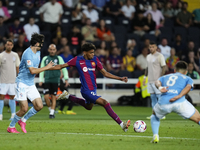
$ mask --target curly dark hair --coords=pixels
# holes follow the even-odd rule
[[[43,43],[44,41],[44,37],[45,39],[44,35],[36,33],[33,33],[31,37],[31,41],[30,42],[31,46],[35,46],[36,43]]]
[[[94,44],[87,42],[83,44],[81,48],[82,51],[86,51],[86,52],[94,49],[95,51],[96,49],[96,48]]]

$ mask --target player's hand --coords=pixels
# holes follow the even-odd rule
[[[178,99],[182,97],[178,96],[180,95],[176,96],[170,99],[169,101],[172,102],[176,101]]]
[[[128,77],[123,77],[122,76],[121,81],[128,82]]]
[[[43,82],[39,82],[39,86],[42,86]]]
[[[168,87],[164,87],[160,89],[159,89],[161,93],[166,93],[168,91]]]
[[[48,69],[52,68],[54,65],[54,64],[51,60],[47,66]]]
[[[70,85],[66,79],[65,81],[65,87],[71,86]]]

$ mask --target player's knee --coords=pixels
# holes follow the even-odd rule
[[[40,104],[37,104],[37,106],[36,110],[39,111],[43,108],[43,104],[42,103],[38,103]]]
[[[109,103],[105,100],[103,100],[103,106],[107,105]]]
[[[28,107],[25,107],[21,108],[22,113],[24,114],[28,111]]]

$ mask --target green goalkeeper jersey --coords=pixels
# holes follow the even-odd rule
[[[60,74],[61,76],[60,70],[47,70],[45,71],[40,73],[39,76],[39,82],[52,83],[60,83]],[[62,58],[63,57],[57,56],[59,55],[52,56],[48,55],[48,56],[43,57],[41,64],[41,68],[47,65],[50,61],[54,62],[55,65],[62,64],[64,64],[64,62]],[[63,68],[62,70],[64,77],[65,80],[69,79],[68,78],[68,72],[66,68]]]

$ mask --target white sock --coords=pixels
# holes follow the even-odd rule
[[[22,116],[21,121],[25,123],[27,120],[23,117]]]
[[[50,113],[51,110],[51,107],[48,107]]]
[[[0,114],[0,120],[3,120],[3,116],[4,115]]]
[[[15,114],[16,113],[12,113],[11,116],[11,118],[14,118]]]
[[[50,111],[50,115],[54,115],[54,109],[51,109]]]
[[[120,123],[121,128],[123,128],[123,122]]]

